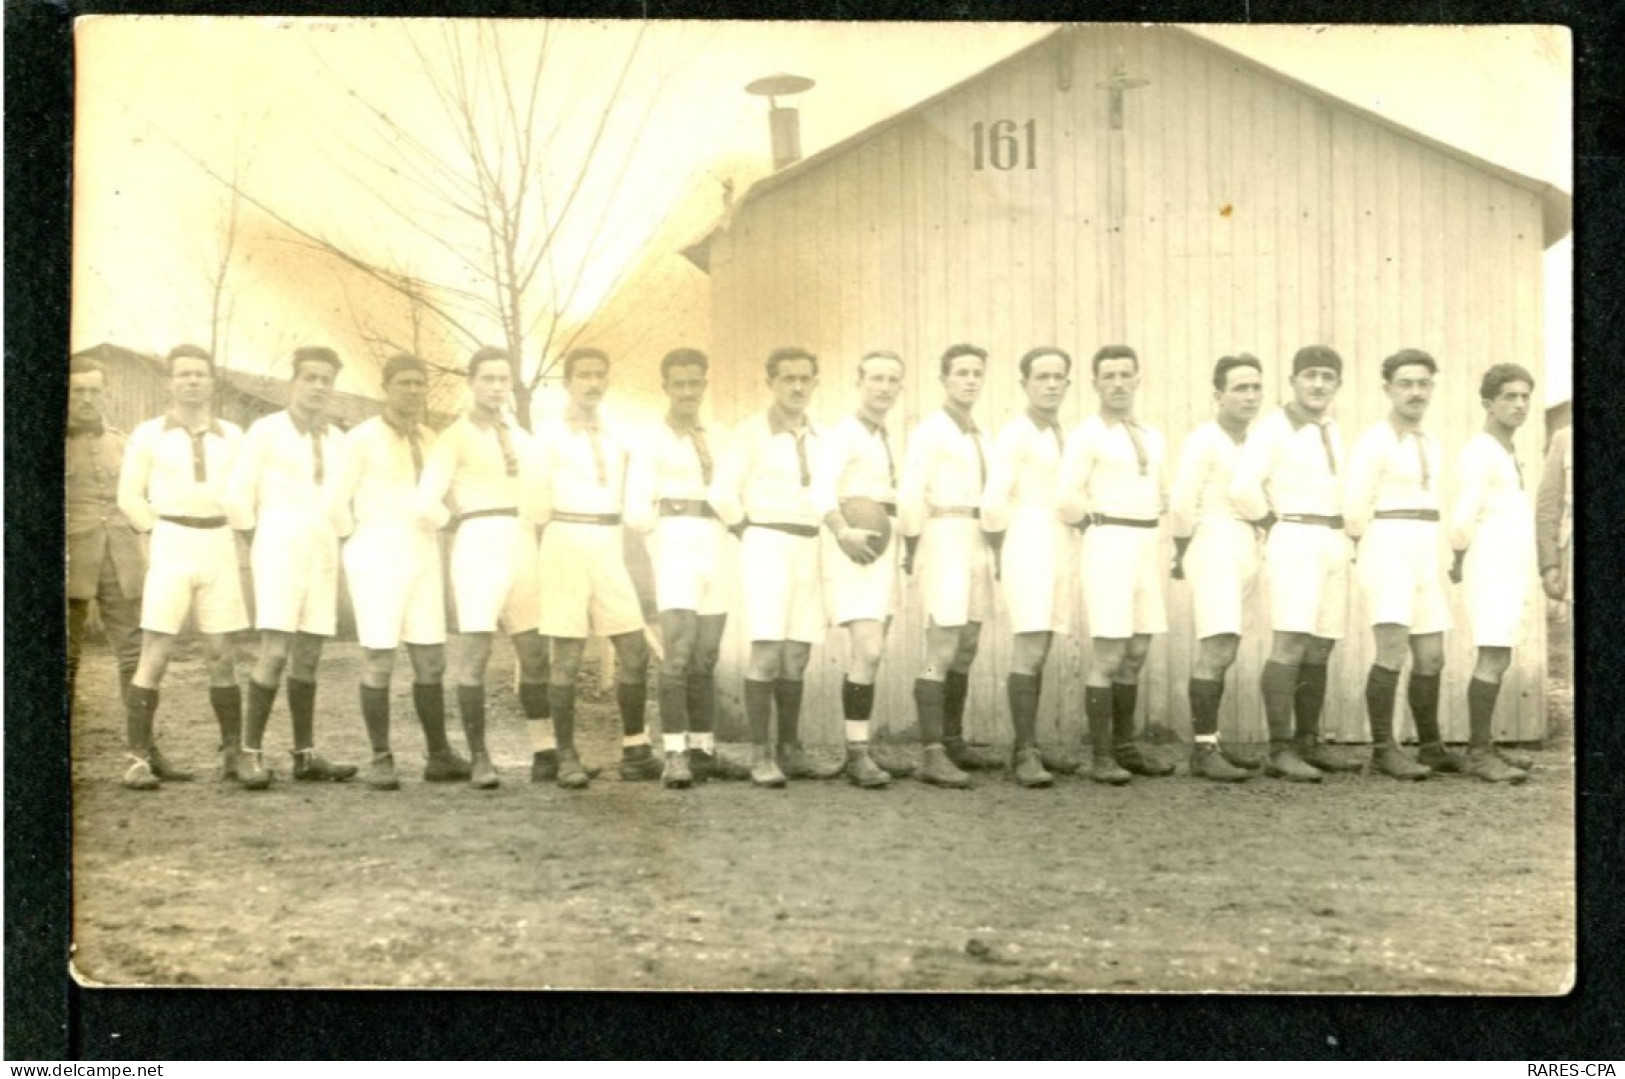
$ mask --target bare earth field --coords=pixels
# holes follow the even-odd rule
[[[494,793],[420,782],[421,745],[404,669],[397,672],[393,709],[404,790],[374,793],[359,783],[314,786],[289,782],[286,705],[279,700],[265,747],[279,782],[257,795],[209,779],[217,741],[201,661],[178,661],[165,684],[159,720],[167,755],[200,771],[199,781],[144,794],[122,790],[122,720],[110,658],[98,647],[85,658],[73,743],[75,971],[89,983],[154,985],[1039,990],[1556,994],[1571,985],[1575,950],[1574,779],[1565,627],[1554,626],[1553,731],[1528,785],[1513,790],[1450,777],[1405,786],[1380,777],[1335,776],[1317,789],[1258,779],[1232,788],[1179,776],[1111,790],[1068,776],[1049,791],[1020,791],[1005,774],[981,775],[973,792],[938,791],[907,779],[871,793],[838,782],[798,782],[781,792],[724,782],[681,793],[604,776],[583,794],[528,783],[528,749],[511,692],[493,693],[491,744],[504,784]],[[356,646],[331,646],[318,701],[318,742],[330,758],[362,764],[368,754],[356,696]],[[584,703],[584,758],[611,765],[619,749],[612,701]],[[499,647],[492,681],[507,681],[512,656]]]

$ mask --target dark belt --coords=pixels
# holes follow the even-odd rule
[[[969,506],[950,506],[931,509],[929,516],[935,518],[957,518],[980,519],[981,513],[979,507]]]
[[[717,514],[708,501],[701,499],[673,499],[663,498],[658,500],[659,515],[663,517],[683,517],[716,518]]]
[[[551,515],[550,522],[603,526],[619,526],[622,522],[621,514],[598,514],[563,512],[554,511]]]
[[[772,530],[803,538],[813,538],[817,536],[819,530],[817,526],[800,524],[769,522],[748,521],[746,526]]]
[[[1097,526],[1106,525],[1140,528],[1156,528],[1159,523],[1157,519],[1138,519],[1117,517],[1105,514],[1095,513],[1089,516],[1090,523]]]
[[[889,502],[874,500],[884,509],[889,517],[897,517],[897,504],[894,502]],[[846,500],[842,500],[843,505]]]
[[[1336,529],[1343,529],[1345,520],[1339,515],[1298,514],[1284,513],[1279,516],[1279,522],[1321,526]]]
[[[227,518],[223,516],[205,517],[161,515],[159,520],[184,527],[196,529],[213,529],[225,527],[228,523]]]
[[[454,520],[454,526],[473,519],[493,517],[516,517],[518,512],[516,508],[494,508],[468,512],[458,515]]]
[[[1438,510],[1420,509],[1410,510],[1388,510],[1376,511],[1373,515],[1373,519],[1380,520],[1406,520],[1430,522],[1440,522],[1440,514]]]

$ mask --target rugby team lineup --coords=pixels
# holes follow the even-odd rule
[[[1347,445],[1333,415],[1346,361],[1333,347],[1308,344],[1290,358],[1289,398],[1265,412],[1265,362],[1245,352],[1219,357],[1212,369],[1213,418],[1190,432],[1178,454],[1134,411],[1143,360],[1130,345],[1104,345],[1086,359],[1046,345],[1011,360],[964,342],[920,362],[883,350],[861,356],[832,425],[810,421],[820,358],[788,345],[760,359],[768,404],[726,432],[703,419],[711,362],[699,349],[674,348],[659,363],[665,416],[636,428],[601,416],[614,365],[604,350],[577,347],[561,359],[566,411],[525,431],[510,414],[513,356],[482,347],[465,364],[470,406],[440,433],[426,426],[430,365],[404,353],[382,365],[383,412],[343,432],[326,415],[342,359],[329,347],[297,348],[288,360],[289,406],[242,429],[214,415],[215,359],[202,347],[181,344],[165,357],[172,407],[124,435],[101,418],[106,373],[89,357],[71,360],[68,459],[70,691],[93,598],[117,660],[127,727],[123,787],[148,792],[193,775],[158,747],[159,689],[189,615],[203,643],[220,742],[219,779],[255,791],[271,786],[264,736],[285,682],[294,781],[360,781],[379,791],[402,787],[391,743],[390,682],[404,643],[427,757],[421,778],[489,790],[503,783],[486,746],[488,664],[499,632],[513,644],[532,782],[584,790],[598,774],[576,751],[577,684],[588,638],[611,642],[622,733],[618,777],[681,791],[723,777],[779,789],[792,779],[837,779],[878,790],[904,775],[940,788],[965,789],[979,770],[1026,788],[1048,788],[1062,771],[1114,786],[1175,773],[1136,731],[1139,680],[1154,635],[1192,631],[1190,775],[1214,782],[1319,782],[1326,772],[1365,771],[1403,781],[1454,773],[1502,785],[1526,782],[1530,761],[1492,739],[1496,698],[1540,586],[1556,599],[1569,591],[1561,544],[1570,442],[1555,438],[1542,477],[1525,477],[1513,449],[1536,387],[1528,369],[1504,362],[1473,372],[1483,428],[1448,456],[1425,423],[1441,361],[1410,347],[1379,361],[1390,412]],[[336,631],[341,563],[362,651],[359,700],[372,755],[364,770],[317,752],[315,699],[323,645]],[[1369,762],[1320,738],[1329,659],[1348,622],[1352,587],[1360,589],[1375,651],[1363,688],[1372,744]],[[1047,659],[1078,598],[1087,617],[1086,755],[1039,745],[1036,727]],[[1219,742],[1219,710],[1246,624],[1270,633],[1260,686],[1270,747],[1260,760]],[[843,760],[808,751],[799,734],[808,658],[832,631],[844,634]],[[1013,748],[1008,756],[966,741],[969,675],[997,610],[1013,635],[999,712]],[[742,697],[751,748],[743,763],[717,751],[717,665],[730,617],[748,643]],[[1447,632],[1469,633],[1477,654],[1465,694],[1470,733],[1463,753],[1444,744],[1438,708]],[[878,679],[909,675],[923,755],[915,762],[870,739]],[[890,424],[911,362],[935,367],[942,397],[908,433]],[[661,654],[651,657],[644,606],[626,562],[623,531],[643,537],[651,563]],[[230,638],[248,628],[236,534],[248,535],[258,653],[243,685]],[[976,415],[985,384],[1017,379],[1026,407],[994,428]],[[924,657],[888,656],[887,633],[905,601],[923,614]],[[1167,581],[1189,585],[1194,626],[1169,627]],[[1396,695],[1408,660],[1405,696],[1420,748],[1404,750],[1395,732]],[[1069,430],[1058,415],[1075,385],[1099,406]],[[467,756],[447,734],[449,672]],[[446,572],[460,641],[448,672]],[[1460,589],[1468,625],[1452,625],[1449,590]],[[652,694],[660,722],[657,745],[645,725]]]

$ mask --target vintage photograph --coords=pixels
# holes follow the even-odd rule
[[[71,354],[66,365],[66,592],[72,747],[72,974],[84,985],[1557,995],[1574,986],[1576,948],[1571,541],[1571,41],[1563,26],[1384,27],[301,19],[97,16],[76,23]]]

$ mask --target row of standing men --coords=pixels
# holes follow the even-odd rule
[[[988,369],[985,350],[961,343],[938,360],[944,399],[896,453],[886,422],[903,389],[904,360],[881,350],[858,363],[858,409],[824,430],[807,418],[819,361],[804,348],[775,349],[764,365],[773,404],[725,437],[700,419],[710,362],[699,350],[675,349],[660,364],[670,411],[655,429],[630,438],[600,417],[611,360],[590,347],[563,358],[568,411],[529,435],[507,416],[513,365],[503,349],[481,348],[467,364],[472,406],[438,437],[424,423],[428,365],[404,354],[384,365],[384,413],[342,434],[324,416],[341,359],[324,347],[294,353],[289,408],[242,430],[212,415],[214,359],[193,345],[167,356],[174,407],[123,439],[99,422],[100,370],[75,360],[69,455],[70,534],[117,475],[116,511],[104,514],[93,584],[114,641],[132,577],[117,526],[152,535],[140,601],[140,651],[120,656],[130,760],[123,784],[143,791],[191,774],[163,756],[154,733],[159,684],[188,611],[205,639],[224,778],[264,790],[263,735],[280,686],[286,682],[295,780],[348,780],[358,769],[325,760],[314,748],[314,700],[322,642],[335,631],[339,558],[343,559],[364,658],[359,697],[373,753],[365,780],[376,789],[397,789],[387,691],[399,644],[406,643],[428,755],[423,778],[499,785],[485,742],[485,672],[498,628],[514,643],[534,781],[584,788],[594,774],[575,752],[575,687],[586,638],[605,635],[615,646],[623,779],[660,779],[671,789],[734,771],[763,787],[842,774],[871,789],[906,771],[937,787],[969,787],[968,771],[1006,765],[962,737],[969,671],[998,593],[1015,639],[1007,685],[1015,782],[1037,788],[1082,765],[1070,752],[1038,748],[1035,727],[1046,656],[1080,589],[1092,639],[1086,696],[1091,779],[1113,785],[1174,770],[1134,741],[1138,678],[1152,635],[1167,631],[1158,531],[1167,515],[1177,550],[1171,576],[1190,580],[1199,650],[1188,688],[1195,732],[1191,774],[1230,783],[1265,774],[1305,783],[1360,766],[1318,738],[1328,657],[1345,624],[1351,554],[1370,611],[1377,654],[1365,687],[1377,771],[1405,780],[1442,770],[1519,784],[1527,766],[1490,742],[1490,720],[1538,565],[1549,593],[1564,590],[1558,542],[1540,539],[1511,440],[1528,415],[1534,378],[1514,364],[1492,366],[1480,386],[1486,426],[1462,450],[1455,501],[1445,513],[1441,449],[1423,427],[1438,363],[1412,348],[1382,362],[1391,415],[1362,435],[1346,463],[1332,411],[1343,360],[1327,346],[1305,346],[1292,359],[1292,400],[1260,421],[1263,365],[1249,354],[1221,357],[1212,376],[1216,418],[1190,434],[1169,489],[1165,440],[1133,413],[1141,360],[1129,346],[1104,346],[1090,361],[1099,411],[1068,433],[1058,421],[1074,362],[1061,348],[1033,348],[1018,363],[1028,407],[988,441],[973,417]],[[875,687],[902,573],[915,574],[926,620],[926,656],[913,688],[925,756],[916,768],[869,746]],[[1271,743],[1266,761],[1246,760],[1218,743],[1218,707],[1260,571],[1270,576],[1272,642],[1261,680]],[[714,668],[733,589],[724,577],[729,532],[740,538],[743,630],[750,644],[743,696],[754,752],[747,770],[716,756]],[[1444,747],[1436,722],[1443,633],[1451,621],[1437,552],[1441,527],[1457,556],[1447,575],[1464,585],[1478,656],[1468,693],[1471,738],[1465,757]],[[798,736],[804,670],[830,623],[848,634],[844,763],[804,752]],[[656,755],[644,726],[648,661],[643,610],[623,558],[623,527],[648,537],[663,646],[657,685],[663,753]],[[439,531],[454,528],[449,562],[460,641],[456,696],[470,757],[451,749],[445,724],[445,616]],[[227,636],[247,627],[232,530],[249,533],[259,651],[243,701]],[[1407,651],[1414,663],[1407,694],[1421,745],[1418,761],[1399,748],[1393,732],[1395,693]]]

